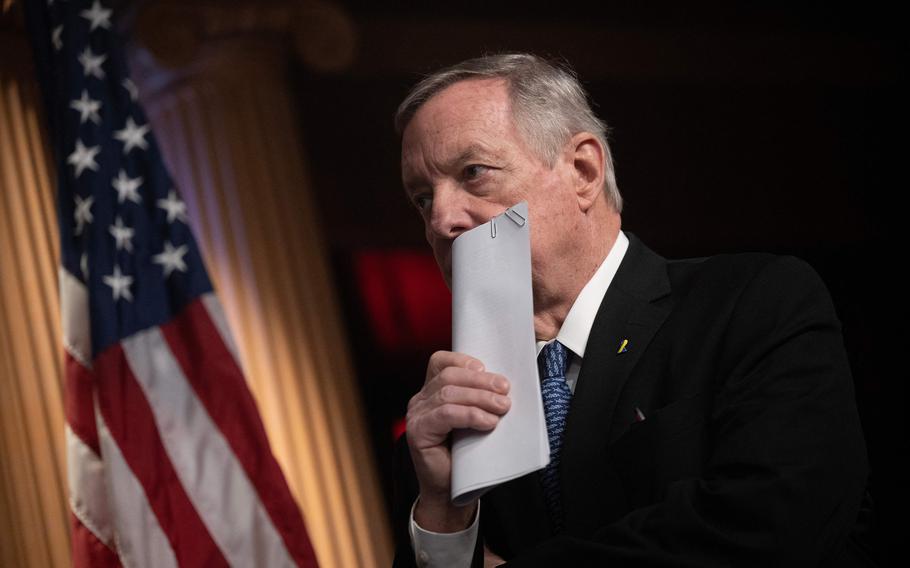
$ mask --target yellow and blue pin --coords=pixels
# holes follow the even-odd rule
[[[623,339],[618,349],[617,354],[621,354],[626,352],[628,351],[629,339],[625,338],[627,339]]]

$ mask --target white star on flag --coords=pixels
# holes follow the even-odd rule
[[[105,73],[101,66],[103,62],[107,59],[107,55],[96,55],[92,52],[90,47],[86,47],[78,57],[78,61],[83,67],[84,74],[86,77],[91,75],[102,80],[105,76]]]
[[[51,38],[54,49],[57,51],[61,50],[63,46],[62,39],[63,25],[61,24],[53,29]]]
[[[80,259],[80,268],[82,273],[85,280],[88,280],[89,273],[88,264],[88,254],[85,252],[83,252]]]
[[[83,199],[78,193],[75,197],[75,206],[74,217],[76,224],[75,234],[79,236],[82,232],[85,224],[90,224],[93,220],[91,209],[94,199],[93,195]]]
[[[141,203],[141,197],[137,191],[143,182],[143,177],[130,178],[122,168],[117,177],[112,182],[112,187],[118,192],[118,203],[122,203],[127,199],[137,204]]]
[[[113,300],[116,301],[122,297],[129,301],[134,300],[129,287],[135,279],[131,276],[121,274],[120,266],[114,265],[113,274],[109,275],[103,277],[103,282],[112,288]]]
[[[176,219],[185,223],[187,221],[186,210],[186,204],[179,199],[175,190],[171,188],[167,198],[157,200],[157,206],[167,211],[167,222],[171,223]]]
[[[149,130],[149,126],[145,124],[141,126],[136,125],[132,117],[128,117],[124,128],[114,132],[114,137],[124,143],[123,152],[125,155],[136,146],[143,150],[147,149],[148,144],[144,138]]]
[[[122,81],[122,86],[126,89],[129,94],[131,100],[136,101],[138,97],[138,89],[134,83],[128,78],[127,78]]]
[[[165,241],[163,252],[153,256],[153,262],[162,265],[164,272],[164,276],[167,277],[175,270],[182,272],[187,272],[187,267],[182,257],[189,251],[187,245],[182,245],[175,248],[169,241]]]
[[[87,92],[87,90],[83,89],[81,98],[72,100],[69,107],[80,112],[80,124],[84,124],[87,120],[91,120],[96,124],[100,124],[100,117],[98,113],[101,107],[101,102],[90,98]]]
[[[125,226],[120,216],[116,216],[115,224],[110,226],[109,229],[110,234],[114,237],[116,250],[124,249],[131,253],[133,251],[131,240],[135,234],[135,229]]]
[[[81,11],[80,15],[91,22],[90,31],[93,31],[99,27],[107,29],[110,28],[110,19],[112,11],[109,9],[104,9],[99,1],[95,0],[91,8],[91,9]]]
[[[84,146],[80,139],[77,139],[75,150],[67,157],[67,162],[75,167],[75,177],[78,179],[82,172],[86,169],[96,171],[100,168],[94,158],[100,151],[100,146],[96,146],[88,147]]]

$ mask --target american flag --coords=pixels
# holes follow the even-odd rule
[[[187,210],[166,169],[128,73],[123,51],[112,27],[112,11],[98,0],[37,0],[25,2],[27,20],[43,90],[58,171],[58,206],[61,246],[60,284],[66,364],[65,389],[73,564],[77,566],[312,566],[316,563],[301,513],[271,452],[258,412],[240,369],[236,349],[188,223]]]

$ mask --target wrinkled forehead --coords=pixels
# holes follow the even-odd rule
[[[434,114],[440,111],[450,110],[458,112],[472,109],[476,112],[483,112],[488,107],[509,107],[508,82],[503,78],[465,78],[444,87],[435,92],[415,108],[404,126],[403,132],[421,116],[425,118],[427,114]]]
[[[402,133],[402,168],[412,166],[415,159],[443,160],[474,147],[486,147],[491,150],[500,142],[512,142],[516,133],[512,118],[506,82],[501,79],[472,79],[456,83],[435,94],[417,110]]]
[[[492,118],[509,115],[510,104],[506,80],[500,79],[468,79],[449,85],[432,96],[416,110],[404,130],[405,135],[419,126],[424,127],[428,124],[446,124],[457,123],[465,119],[480,117]]]

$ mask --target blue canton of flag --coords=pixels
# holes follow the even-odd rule
[[[160,151],[137,99],[137,89],[127,76],[126,64],[112,29],[112,12],[97,1],[81,10],[63,9],[60,0],[49,9],[50,53],[57,73],[50,77],[50,90],[56,95],[50,106],[52,128],[56,131],[62,264],[64,269],[87,285],[90,299],[92,344],[95,354],[124,337],[167,321],[191,300],[213,289],[188,224],[186,207],[162,162]]]

